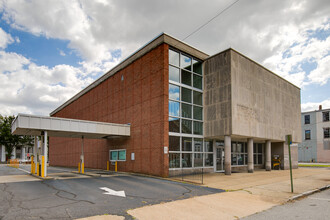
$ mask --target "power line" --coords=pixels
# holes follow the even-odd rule
[[[218,13],[209,20],[203,24],[190,34],[184,38],[183,39],[182,41],[186,40],[187,38],[191,36],[197,32],[201,29],[208,24],[217,17],[226,11],[239,1],[240,0],[236,0],[236,1],[232,3],[224,9]]]

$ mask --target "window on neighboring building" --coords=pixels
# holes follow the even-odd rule
[[[311,131],[309,130],[305,130],[305,140],[310,140],[311,138]]]
[[[330,128],[328,127],[329,128],[324,128],[324,138],[330,138]]]
[[[329,116],[330,112],[329,111],[327,112],[323,112],[323,121],[329,121]]]
[[[310,124],[310,115],[306,115],[304,116],[305,122],[305,124]]]

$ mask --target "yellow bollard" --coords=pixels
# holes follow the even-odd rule
[[[45,177],[45,171],[44,167],[45,163],[44,156],[42,156],[42,160],[41,171],[41,177]]]
[[[78,163],[78,173],[80,173],[80,163]]]
[[[117,161],[115,161],[115,172],[117,172]]]
[[[37,170],[36,168],[37,172],[37,176],[40,176],[39,163],[38,161],[37,163]]]
[[[107,161],[107,171],[109,171],[109,161]]]
[[[81,173],[84,174],[84,163],[81,163]]]

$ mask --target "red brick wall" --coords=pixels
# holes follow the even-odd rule
[[[52,116],[59,117],[117,123],[131,123],[131,137],[123,139],[93,140],[85,139],[84,145],[85,161],[85,167],[94,168],[106,169],[106,163],[109,158],[109,149],[126,149],[126,162],[118,162],[118,170],[122,171],[142,173],[161,176],[168,176],[168,155],[164,155],[164,146],[168,146],[168,45],[163,44],[141,57],[125,68],[112,76],[96,87],[85,94],[83,96]],[[59,138],[51,137],[49,142],[49,154],[50,164],[56,166],[77,166],[80,160],[81,148],[81,139],[73,138]],[[131,161],[131,153],[135,152],[135,160]],[[121,76],[125,78],[121,82]]]

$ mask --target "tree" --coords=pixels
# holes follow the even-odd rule
[[[0,145],[4,145],[5,146],[6,154],[6,160],[11,158],[12,156],[13,151],[14,147],[31,146],[33,146],[33,139],[31,136],[17,135],[13,135],[11,132],[11,125],[13,121],[16,118],[13,116],[1,116],[0,114]]]

